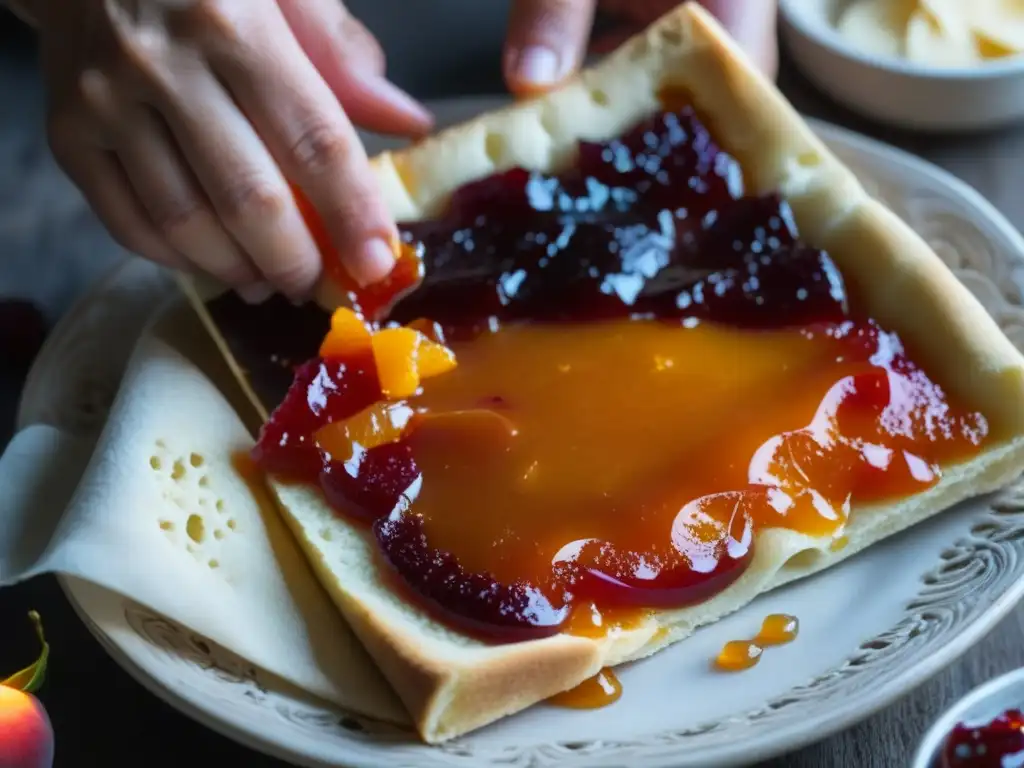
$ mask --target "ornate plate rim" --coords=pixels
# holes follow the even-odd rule
[[[762,760],[805,746],[851,726],[890,704],[960,657],[1009,613],[1024,596],[1024,579],[1020,579],[996,598],[938,652],[924,657],[897,672],[869,699],[854,698],[849,706],[841,707],[823,722],[756,735],[752,741],[743,740],[742,747],[720,749],[706,764],[724,766],[748,764],[751,754]],[[81,588],[76,579],[58,576],[59,583],[77,615],[115,661],[147,690],[206,727],[249,747],[284,760],[311,766],[327,765],[311,755],[299,753],[256,728],[218,715],[214,703],[205,703],[200,695],[190,699],[187,691],[175,690],[173,680],[161,679],[91,619],[79,598]],[[1012,249],[1018,259],[1024,258],[1024,238],[993,205],[972,188],[951,174],[915,156],[849,130],[816,120],[809,120],[820,137],[834,147],[878,160],[890,159],[918,176],[929,178],[974,211]],[[117,265],[70,309],[56,326],[26,381],[34,381],[49,351],[102,289],[116,282],[131,261]],[[433,102],[440,112],[446,103],[466,110],[471,103],[485,108],[497,102],[492,96]],[[665,753],[644,764],[651,766],[667,764]],[[24,426],[24,400],[18,408],[18,428]],[[617,742],[620,749],[629,745]]]

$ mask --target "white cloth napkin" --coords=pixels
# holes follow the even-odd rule
[[[235,468],[232,457],[251,448],[253,441],[235,410],[201,369],[151,329],[140,338],[103,432],[96,443],[43,425],[30,426],[17,434],[0,460],[0,587],[46,572],[72,575],[122,594],[203,636],[301,689],[362,715],[401,724],[408,720],[403,708],[316,579],[261,483],[248,483]]]

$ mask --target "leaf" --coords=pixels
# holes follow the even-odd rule
[[[29,611],[29,617],[33,624],[41,645],[41,653],[35,662],[28,667],[17,672],[5,680],[0,681],[0,685],[17,689],[27,693],[33,693],[40,687],[44,679],[49,655],[49,647],[44,635],[41,620],[37,612]]]

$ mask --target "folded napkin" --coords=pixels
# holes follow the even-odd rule
[[[312,573],[259,478],[246,477],[240,461],[254,441],[236,411],[206,373],[170,339],[162,336],[158,322],[140,337],[99,441],[68,435],[50,426],[32,425],[17,434],[0,460],[0,586],[46,572],[71,575],[110,589],[153,610],[241,656],[259,668],[347,710],[388,722],[407,723],[405,711]]]

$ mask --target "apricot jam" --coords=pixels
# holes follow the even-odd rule
[[[1014,709],[1005,712],[984,725],[970,726],[962,723],[957,725],[945,741],[938,768],[1007,768],[1024,765],[1024,714],[1019,710]]]
[[[578,709],[597,709],[612,704],[620,698],[622,693],[622,686],[612,669],[603,669],[601,672],[573,688],[549,698],[548,702],[557,706]]]
[[[758,663],[763,653],[763,648],[755,642],[751,641],[735,640],[726,643],[715,659],[714,664],[720,671],[735,672],[750,669]]]
[[[788,644],[797,638],[799,630],[799,622],[797,617],[785,614],[771,614],[765,618],[758,634],[754,639],[755,643],[762,647]]]
[[[764,619],[759,632],[752,640],[736,640],[726,642],[714,660],[714,665],[720,670],[730,672],[742,671],[753,667],[758,663],[766,647],[783,645],[793,641],[798,634],[799,623],[796,617],[784,614],[771,614]]]
[[[577,166],[556,176],[515,169],[462,188],[441,219],[402,226],[407,262],[384,288],[350,292],[369,327],[343,314],[321,321],[320,337],[293,345],[311,350],[263,431],[253,455],[265,472],[317,484],[338,512],[369,524],[383,561],[402,588],[459,630],[502,642],[561,633],[600,634],[654,608],[687,606],[713,597],[741,574],[752,556],[756,531],[779,527],[818,537],[839,538],[854,504],[905,496],[934,486],[945,465],[975,454],[989,433],[984,416],[961,408],[911,360],[898,338],[852,308],[842,276],[827,254],[802,244],[787,205],[776,196],[745,196],[738,163],[718,148],[693,111],[658,114],[615,141],[581,145]],[[254,360],[238,327],[239,311],[225,304],[210,308],[232,349],[266,398],[277,380],[261,340]],[[308,310],[296,310],[296,325],[309,323]],[[254,327],[273,325],[261,314]]]

